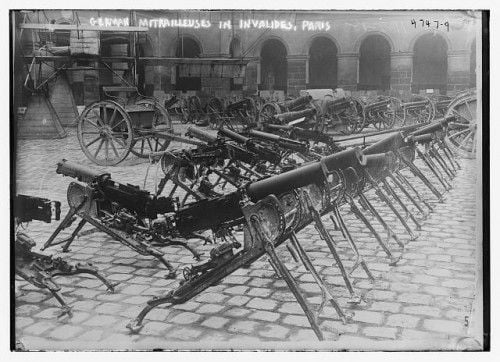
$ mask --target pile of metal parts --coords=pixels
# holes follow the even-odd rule
[[[36,244],[36,242],[24,232],[21,229],[24,224],[36,220],[49,223],[53,220],[60,220],[60,202],[32,196],[22,195],[16,195],[14,205],[15,227],[14,251],[15,253],[15,274],[37,287],[48,290],[61,305],[62,309],[60,316],[68,315],[72,315],[71,310],[59,293],[61,289],[59,285],[52,279],[57,276],[67,276],[79,274],[90,274],[102,281],[109,291],[113,292],[115,285],[111,283],[98,273],[97,269],[89,263],[78,263],[74,265],[68,263],[58,256],[57,258],[32,251]]]
[[[189,129],[188,136],[196,138],[197,148],[153,152],[149,158],[161,165],[165,175],[154,194],[135,186],[114,181],[109,173],[96,172],[62,159],[57,168],[57,173],[77,179],[68,186],[69,212],[46,243],[43,249],[59,244],[67,249],[86,222],[140,254],[156,257],[168,270],[166,278],[178,277],[177,270],[165,257],[161,247],[181,246],[190,251],[197,262],[182,268],[182,281],[178,287],[150,300],[128,327],[133,332],[139,332],[148,313],[159,305],[174,305],[186,302],[222,280],[236,270],[250,265],[266,254],[278,277],[283,279],[301,307],[318,339],[325,339],[317,321],[326,304],[331,304],[341,321],[348,323],[352,315],[341,308],[332,287],[324,281],[297,235],[308,225],[313,224],[331,253],[332,267],[338,269],[352,304],[359,304],[362,299],[352,284],[350,273],[359,267],[371,281],[374,276],[359,250],[357,242],[348,227],[340,208],[344,204],[373,235],[373,240],[385,252],[389,265],[395,265],[401,257],[405,244],[401,235],[396,235],[394,222],[386,220],[372,198],[377,199],[387,211],[392,212],[411,240],[416,239],[422,222],[432,213],[434,202],[443,202],[443,193],[451,188],[452,181],[460,167],[444,139],[448,127],[457,121],[457,116],[450,116],[406,132],[395,132],[363,149],[357,147],[341,148],[327,135],[318,130],[304,129],[290,125],[268,124],[265,131],[250,129],[240,133],[223,126],[216,135],[195,127]],[[322,304],[316,311],[300,290],[295,279],[275,249],[286,246],[297,263],[302,263],[322,292]],[[339,240],[335,241],[325,226],[323,217],[330,218],[343,235],[354,256],[352,269],[348,271],[338,251]],[[192,238],[198,238],[213,246],[205,259],[193,246]],[[71,225],[77,216],[80,221],[68,239],[56,241],[57,233]],[[176,197],[176,190],[183,190],[184,197]],[[381,227],[385,230],[385,236],[376,231]],[[428,193],[422,193],[422,187],[428,189]],[[211,237],[201,234],[210,231]]]

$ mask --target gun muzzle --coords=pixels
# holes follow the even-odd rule
[[[433,133],[426,133],[428,134],[416,135],[411,135],[405,139],[409,142],[419,143],[423,144],[426,143],[433,141],[435,138],[435,134]]]
[[[191,126],[189,127],[188,127],[186,135],[194,137],[202,141],[209,143],[214,143],[218,140],[217,137],[197,127]]]
[[[67,159],[63,159],[57,163],[56,173],[75,178],[79,181],[89,183],[91,182],[100,176],[105,175],[110,175],[107,173],[101,173],[95,170],[89,168],[66,160]]]
[[[247,194],[252,201],[255,202],[269,195],[273,194],[278,195],[302,187],[312,184],[322,184],[326,179],[326,174],[332,173],[337,170],[341,170],[350,167],[355,167],[364,166],[366,163],[365,157],[359,148],[357,147],[344,151],[325,157],[319,161],[305,165],[296,169],[252,183],[247,186]]]
[[[248,133],[250,136],[261,139],[277,143],[282,147],[297,152],[307,152],[309,146],[299,141],[283,137],[273,134],[265,132],[254,130],[250,130]]]

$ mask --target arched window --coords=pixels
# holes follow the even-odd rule
[[[184,64],[179,64],[176,68],[176,89],[181,91],[194,90],[201,90],[200,64],[186,63]],[[200,47],[196,41],[189,37],[184,36],[177,39],[176,50],[176,58],[198,58],[201,53]]]
[[[439,89],[442,93],[446,93],[447,83],[447,43],[441,36],[429,33],[421,36],[415,43],[414,47],[413,66],[412,92],[417,93],[422,89]]]
[[[286,92],[287,84],[287,52],[285,47],[282,42],[276,39],[269,39],[264,42],[261,51],[261,90],[282,90]]]
[[[309,79],[308,88],[329,88],[333,89],[337,87],[337,47],[333,41],[325,37],[316,37],[313,41],[309,50]]]
[[[237,58],[242,56],[242,52],[241,43],[239,39],[237,38],[233,38],[230,45],[230,57],[233,58]]]
[[[386,90],[390,88],[390,55],[391,47],[387,39],[381,35],[374,34],[366,37],[361,44],[359,54],[359,77],[358,90]]]

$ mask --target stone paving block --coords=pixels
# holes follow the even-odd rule
[[[267,288],[251,287],[245,294],[245,295],[259,297],[268,297],[272,292],[272,290]]]
[[[418,324],[420,320],[420,318],[415,316],[403,314],[392,314],[387,317],[387,319],[386,324],[390,326],[400,327],[407,328],[415,328]]]
[[[211,316],[201,323],[201,325],[209,328],[218,329],[222,328],[230,321],[229,319],[217,316]]]
[[[242,296],[235,296],[224,302],[228,305],[238,306],[242,306],[247,303],[250,299],[250,297]]]
[[[404,293],[398,296],[398,301],[405,303],[422,304],[429,305],[431,304],[433,300],[432,296],[423,294],[415,293]]]
[[[394,301],[396,297],[396,293],[394,291],[378,290],[371,290],[366,293],[366,298],[369,300]]]
[[[38,336],[41,335],[47,331],[55,326],[53,321],[40,321],[35,323],[28,326],[28,327],[24,328],[23,333],[25,334]]]
[[[370,310],[381,311],[387,312],[396,313],[400,310],[402,304],[390,302],[385,302],[375,301],[377,302],[373,302],[369,308]]]
[[[198,315],[194,313],[188,312],[182,312],[174,317],[169,319],[170,322],[176,324],[186,324],[186,325],[195,323],[196,322],[202,318]]]
[[[474,281],[470,281],[461,279],[448,279],[442,283],[442,286],[451,288],[470,289],[474,287]]]
[[[440,332],[453,335],[462,335],[465,333],[464,324],[454,321],[444,320],[432,319],[424,320],[423,325],[424,328],[431,331]]]
[[[354,313],[353,320],[355,321],[374,324],[381,324],[384,319],[384,314],[380,312],[367,311],[363,310],[356,310]]]
[[[117,320],[118,319],[113,316],[105,315],[97,315],[82,323],[85,324],[83,325],[94,327],[98,327],[107,326],[111,325],[117,321]]]
[[[397,332],[397,328],[385,327],[365,327],[362,332],[365,336],[374,337],[380,337],[386,339],[395,339],[396,337]]]
[[[98,330],[94,329],[86,332],[80,335],[79,335],[78,339],[81,341],[87,341],[96,342],[102,340],[103,334],[104,336],[104,331],[102,330]]]
[[[214,314],[219,312],[225,308],[225,306],[224,305],[214,304],[202,304],[196,311],[196,313],[207,314]]]
[[[232,317],[239,318],[243,317],[249,314],[250,314],[251,311],[249,309],[239,308],[232,308],[224,312],[224,315]]]
[[[32,318],[22,317],[16,316],[15,321],[15,327],[18,328],[23,328],[29,325],[34,323],[34,321]]]
[[[77,336],[79,333],[83,331],[83,328],[74,326],[66,325],[64,325],[52,331],[49,335],[52,339],[53,338],[61,340],[70,340]]]
[[[141,295],[141,293],[150,287],[149,285],[133,284],[129,284],[129,285],[121,289],[120,292],[122,294],[127,294],[136,296]]]
[[[302,314],[304,313],[302,309],[298,303],[296,302],[285,302],[287,303],[283,303],[278,310],[279,313],[290,314]]]
[[[258,333],[261,336],[274,339],[281,339],[279,340],[285,339],[288,334],[290,333],[290,329],[287,328],[282,326],[276,325],[270,325],[263,330],[259,330]]]
[[[306,316],[292,315],[287,315],[283,318],[282,322],[286,324],[303,327],[308,327],[311,325],[310,324]]]
[[[438,317],[440,314],[440,309],[436,307],[433,306],[417,305],[413,306],[404,306],[403,308],[403,312],[405,313],[412,314],[429,316],[434,317]]]
[[[228,297],[222,294],[218,293],[203,293],[196,297],[196,301],[202,303],[211,303],[218,304],[222,303],[225,299],[228,299]]]
[[[280,318],[280,314],[279,313],[264,311],[258,311],[249,315],[248,318],[265,321],[274,322]]]
[[[110,315],[116,314],[123,309],[125,308],[122,304],[112,303],[104,303],[96,307],[94,311],[101,314],[112,314]]]
[[[253,334],[258,325],[259,325],[258,322],[250,321],[236,321],[227,327],[227,330],[231,332],[249,334]]]
[[[249,287],[241,285],[242,286],[235,286],[227,288],[224,289],[224,293],[229,294],[237,294],[244,295],[248,291]]]
[[[246,305],[247,307],[256,309],[271,310],[275,309],[277,305],[277,302],[273,300],[260,298],[252,298]]]
[[[201,304],[197,302],[189,301],[188,302],[181,304],[173,305],[171,308],[179,310],[192,311],[196,310]]]

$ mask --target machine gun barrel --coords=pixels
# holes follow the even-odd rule
[[[208,143],[213,143],[217,142],[218,138],[215,136],[197,127],[191,126],[187,129],[186,137],[187,136],[191,136]]]
[[[251,136],[262,139],[277,143],[282,147],[293,151],[298,152],[304,153],[308,151],[308,146],[301,142],[269,133],[255,130],[251,130],[247,133]]]
[[[289,122],[305,117],[311,117],[315,115],[316,113],[316,109],[312,108],[308,108],[303,110],[294,112],[287,112],[279,114],[275,116],[280,122]]]
[[[351,149],[339,152],[323,158],[319,161],[308,164],[287,172],[251,183],[247,187],[247,194],[252,201],[257,201],[271,194],[280,194],[311,184],[322,184],[326,178],[325,174],[329,174],[337,170],[342,170],[351,167],[357,167],[366,163],[365,157],[359,148],[356,147]]]
[[[111,175],[107,173],[101,174],[93,170],[63,159],[58,164],[56,172],[63,175],[72,177],[83,182],[91,183],[95,190],[101,193],[101,197],[117,204],[121,207],[136,212],[140,217],[156,218],[158,214],[172,212],[175,208],[171,198],[153,196],[148,192],[139,188],[138,186],[121,184],[112,180]]]
[[[446,127],[449,122],[454,121],[456,120],[456,116],[448,116],[448,117],[440,119],[428,125],[422,127],[416,130],[409,135],[414,136],[416,136],[424,134],[431,133],[441,130]]]
[[[76,179],[82,182],[89,183],[98,178],[107,174],[96,171],[84,166],[65,160],[67,159],[63,159],[57,163],[56,173],[64,176],[68,176]]]
[[[279,153],[275,152],[264,147],[253,141],[252,139],[230,130],[224,127],[219,130],[219,134],[229,138],[240,144],[244,144],[247,149],[251,152],[255,153],[261,158],[272,163],[277,164],[281,161],[281,157]]]
[[[405,141],[405,139],[402,133],[400,132],[380,140],[362,150],[365,155],[374,154],[378,154],[397,150],[408,145]]]

